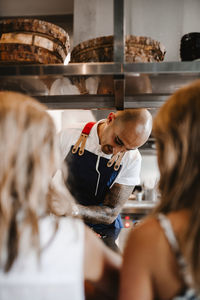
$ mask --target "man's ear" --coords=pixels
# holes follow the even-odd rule
[[[109,114],[107,118],[108,123],[109,123],[113,120],[116,118],[114,117],[116,117],[114,112],[113,112],[109,113]]]

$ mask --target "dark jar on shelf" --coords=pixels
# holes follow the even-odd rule
[[[182,61],[190,61],[200,59],[200,33],[198,32],[190,32],[192,33],[185,34],[181,39],[180,52],[180,56]]]

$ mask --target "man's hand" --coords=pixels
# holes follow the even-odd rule
[[[57,190],[53,184],[52,185],[49,189],[48,196],[48,201],[49,211],[57,216],[62,216],[69,215],[78,216],[78,208],[76,204],[74,199],[71,194],[66,188],[62,189],[60,188],[58,189]]]

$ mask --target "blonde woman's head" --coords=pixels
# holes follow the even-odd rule
[[[159,185],[161,193],[161,201],[155,212],[159,212],[168,213],[172,211],[186,210],[190,211],[190,217],[189,222],[186,220],[187,231],[183,235],[185,239],[182,251],[186,257],[196,290],[200,293],[200,228],[200,220],[199,216],[200,210],[200,203],[199,199],[200,191],[200,80],[199,80],[179,90],[169,98],[169,99],[161,108],[154,121],[154,134],[156,139],[158,154],[158,161],[160,172],[160,181]]]
[[[18,248],[19,228],[20,224],[25,224],[30,226],[33,238],[38,236],[38,218],[46,214],[48,207],[47,198],[49,187],[51,183],[52,176],[58,166],[59,160],[59,154],[56,148],[57,146],[54,123],[49,115],[45,110],[47,108],[32,98],[15,92],[0,92],[0,183],[0,251],[2,252],[6,245],[8,252],[7,264],[5,268],[8,271],[17,254]]]
[[[175,210],[183,208],[192,208],[196,209],[199,205],[199,201],[198,199],[200,191],[200,123],[200,80],[179,90],[171,96],[167,102],[163,105],[154,120],[153,132],[157,143],[158,161],[161,175],[160,182],[160,187],[163,198],[163,201],[165,201],[167,210]]]

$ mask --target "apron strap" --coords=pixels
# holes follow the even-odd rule
[[[121,151],[123,152],[119,152],[111,157],[112,158],[108,161],[107,166],[110,167],[114,164],[114,170],[117,171],[118,171],[118,170],[120,166],[121,161],[125,153],[125,151]]]
[[[81,157],[84,153],[84,152],[86,141],[88,137],[93,126],[94,126],[95,122],[91,122],[87,123],[84,127],[78,140],[75,145],[74,145],[72,149],[72,153],[75,154],[77,151],[80,145],[80,148],[78,153]]]
[[[84,153],[85,146],[86,142],[91,130],[95,123],[96,122],[88,122],[84,127],[78,140],[75,144],[72,149],[72,153],[75,154],[78,150],[79,147],[79,153],[78,151],[79,156],[82,156]],[[125,153],[125,151],[122,151],[112,156],[110,160],[108,161],[107,166],[107,167],[111,167],[114,163],[114,170],[117,171],[118,171],[122,159]]]

